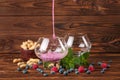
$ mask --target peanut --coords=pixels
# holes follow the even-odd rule
[[[19,66],[23,64],[25,64],[25,62],[18,62],[17,65]]]
[[[18,58],[20,59],[15,59],[14,58],[13,63],[17,63],[22,61],[22,59]]]
[[[18,66],[23,69],[24,68],[26,67],[26,64],[21,64],[23,65]]]

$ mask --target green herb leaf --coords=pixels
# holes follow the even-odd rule
[[[74,68],[75,68],[76,65],[79,65],[77,66],[82,65],[86,65],[84,66],[88,65],[87,59],[88,59],[90,53],[89,52],[85,52],[83,55],[79,56],[74,56],[73,52],[71,48],[69,48],[68,51],[68,55],[60,61],[60,64],[67,69]]]

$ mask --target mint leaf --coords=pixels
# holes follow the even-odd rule
[[[67,56],[60,61],[60,64],[64,67],[68,69],[72,67],[73,67],[74,63],[70,63],[71,59],[72,61],[73,56],[73,52],[71,48],[70,49],[69,47]]]
[[[75,68],[76,64],[77,66],[81,65],[85,65],[84,66],[88,65],[87,59],[88,59],[90,53],[89,52],[85,52],[83,55],[79,56],[74,56],[73,52],[71,48],[70,49],[69,47],[67,56],[60,61],[60,63],[63,67],[67,69],[74,68]]]

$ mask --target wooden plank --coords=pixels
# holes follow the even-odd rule
[[[101,15],[119,15],[120,13],[120,1],[118,0],[79,0],[76,2],[75,2],[72,0],[55,0],[55,15],[65,15],[69,16],[76,15],[92,16]],[[0,0],[0,16],[5,16],[5,15],[9,16],[13,15],[11,16],[21,16],[21,15],[27,16],[46,15],[51,15],[51,2],[53,1],[49,0],[26,0],[28,1],[24,0]]]
[[[70,33],[80,32],[87,33],[93,45],[92,50],[92,52],[120,52],[119,48],[120,46],[120,26],[119,28],[120,23],[119,22],[120,16],[105,16],[101,17],[97,16],[71,16],[73,17],[67,16],[60,16],[62,17],[56,16],[55,27],[56,25],[56,31],[57,35],[61,36],[65,36],[65,34],[69,32]],[[41,36],[49,36],[53,33],[52,32],[51,16],[45,16],[37,17],[33,16],[35,17],[0,17],[0,52],[15,52],[19,50],[19,45],[24,41],[28,39],[32,39],[36,41]]]
[[[97,64],[98,61],[103,61],[108,62],[110,60],[114,61],[110,64],[111,66],[111,68],[107,69],[108,70],[104,73],[106,74],[102,74],[100,73],[101,67],[96,65],[95,64],[95,71],[90,74],[90,75],[83,73],[82,73],[78,75],[73,74],[75,73],[71,73],[67,76],[63,76],[62,74],[58,74],[58,73],[54,75],[50,75],[47,77],[43,77],[41,74],[34,70],[30,69],[28,74],[23,74],[20,72],[16,71],[17,66],[15,65],[17,64],[13,64],[12,61],[15,58],[19,58],[20,54],[14,54],[14,52],[11,56],[8,52],[8,54],[2,54],[1,52],[0,57],[1,57],[0,60],[1,65],[0,66],[1,71],[0,72],[0,80],[22,80],[26,79],[33,80],[33,79],[35,80],[39,79],[43,80],[47,80],[49,77],[49,80],[62,80],[60,79],[65,80],[76,80],[74,79],[81,80],[79,79],[92,80],[90,79],[95,80],[118,80],[120,79],[119,75],[120,75],[119,69],[120,63],[119,65],[120,61],[120,58],[119,60],[120,54],[118,53],[106,53],[100,54],[102,53],[97,53],[91,54],[89,58],[89,62],[95,62],[93,63]],[[50,72],[48,71],[47,71],[48,73]]]

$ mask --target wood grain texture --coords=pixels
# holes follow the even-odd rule
[[[92,80],[90,79],[95,80],[120,80],[120,75],[119,77],[120,73],[119,71],[120,69],[119,70],[120,63],[119,65],[120,61],[120,55],[119,53],[115,54],[117,53],[106,53],[100,54],[102,53],[97,53],[91,54],[89,58],[89,62],[94,62],[96,65],[98,61],[103,61],[108,62],[106,61],[112,60],[113,62],[111,64],[111,68],[108,69],[105,73],[106,74],[101,74],[100,72],[101,68],[99,66],[95,65],[95,71],[90,74],[90,75],[83,73],[82,73],[78,75],[73,74],[75,73],[71,73],[67,76],[63,76],[62,74],[49,75],[48,77],[43,77],[40,73],[35,70],[30,69],[28,74],[22,74],[22,72],[19,72],[15,69],[17,68],[16,64],[13,64],[12,61],[14,58],[18,58],[20,55],[21,54],[16,54],[12,53],[12,55],[8,54],[0,54],[0,64],[1,62],[0,69],[1,69],[0,72],[0,80],[27,80],[25,79],[29,80],[27,79],[32,80],[39,80],[37,79],[42,80],[57,80],[55,79],[60,80],[81,80],[79,79],[86,80]],[[49,71],[47,70],[48,71],[44,70],[49,73]]]
[[[60,16],[62,17],[57,16],[56,19],[55,23],[55,27],[57,35],[61,36],[65,36],[66,33],[71,32],[71,33],[78,32],[82,32],[87,33],[93,45],[92,50],[92,52],[120,52],[120,48],[119,50],[120,44],[120,26],[119,28],[120,23],[119,22],[120,16],[105,16],[101,17],[95,16],[74,16],[68,17],[70,16]],[[52,34],[51,16],[42,16],[38,17],[33,16],[35,17],[0,17],[0,52],[13,52],[19,50],[20,47],[19,47],[22,42],[28,39],[31,39],[35,41],[41,36],[50,36],[50,34]]]
[[[100,15],[119,15],[120,13],[120,1],[118,0],[77,0],[77,2],[75,2],[72,0],[55,0],[55,15],[65,15],[70,16],[75,15],[80,16],[78,15],[86,16],[93,15],[91,16],[95,15],[93,16]],[[19,15],[35,16],[38,15],[51,15],[51,2],[53,1],[49,0],[26,0],[28,1],[24,0],[1,0],[0,3],[0,15],[14,15],[12,16]]]
[[[120,4],[120,0],[78,0],[75,2],[72,0],[55,0],[55,27],[57,35],[62,36],[69,32],[72,33],[76,32],[80,32],[87,33],[93,45],[91,51],[94,52],[120,52]],[[51,6],[51,0],[4,0],[0,0],[0,53],[19,52],[20,47],[19,47],[22,42],[28,39],[31,39],[35,41],[41,36],[50,36],[52,33]]]

